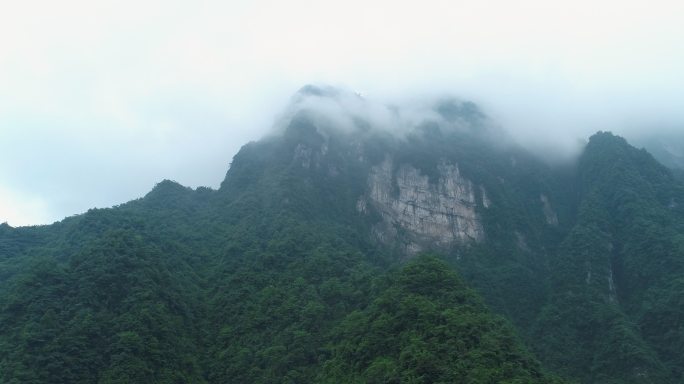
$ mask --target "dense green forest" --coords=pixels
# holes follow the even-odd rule
[[[401,138],[375,129],[360,120],[356,131],[337,130],[303,112],[294,116],[282,132],[244,146],[234,159],[220,189],[189,189],[169,180],[161,182],[143,198],[108,209],[94,209],[48,226],[14,228],[0,224],[0,383],[366,383],[676,383],[684,381],[684,201],[684,184],[679,176],[621,138],[602,131],[591,137],[580,157],[570,164],[549,165],[514,144],[496,142],[483,114],[471,103],[444,102],[435,108],[446,122],[467,122],[468,129],[450,129],[426,122]],[[408,163],[435,184],[440,181],[441,164],[453,162],[473,185],[480,202],[474,208],[484,228],[485,241],[426,247],[416,254],[406,252],[399,229],[395,241],[382,241],[377,233],[383,214],[372,206],[359,210],[359,198],[368,194],[369,173],[388,156],[395,158],[394,174]]]

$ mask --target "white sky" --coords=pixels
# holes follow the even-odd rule
[[[344,85],[379,101],[427,94],[448,93],[479,102],[488,113],[530,145],[564,146],[601,128],[621,132],[684,123],[684,1],[552,1],[548,0],[494,1],[374,1],[366,0],[328,1],[66,0],[0,0],[0,220],[15,225],[49,223],[94,207],[112,206],[143,195],[165,177],[189,186],[219,186],[230,161],[241,145],[264,135],[293,92],[306,83]]]

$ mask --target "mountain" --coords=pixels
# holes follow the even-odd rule
[[[550,165],[521,147],[473,103],[447,98],[410,106],[379,106],[354,93],[328,87],[308,86],[299,91],[268,137],[245,145],[235,157],[219,189],[189,189],[169,180],[158,183],[145,197],[108,209],[95,209],[48,226],[14,228],[0,224],[0,382],[15,383],[219,383],[394,382],[535,383],[676,383],[684,380],[684,331],[684,182],[645,151],[608,132],[592,135],[579,158],[570,163]]]
[[[684,171],[684,130],[680,128],[666,130],[660,129],[648,134],[635,135],[633,142],[635,146],[642,147],[646,149],[660,162],[668,167],[680,172]]]

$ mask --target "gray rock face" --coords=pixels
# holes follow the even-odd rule
[[[485,208],[489,208],[491,204],[491,202],[487,195],[487,193],[484,187],[482,186],[480,186],[480,190],[482,197],[482,203],[484,207]]]
[[[543,206],[543,210],[546,220],[547,224],[554,226],[558,226],[558,219],[557,215],[553,209],[547,196],[543,194],[540,196],[540,200]]]
[[[323,142],[319,148],[308,146],[302,143],[298,144],[294,150],[293,160],[301,164],[302,168],[309,169],[313,166],[316,168],[320,168],[320,163],[323,158],[327,153],[328,149],[327,143]],[[332,170],[331,170],[331,172],[337,172]]]
[[[392,159],[388,157],[383,163],[372,168],[369,177],[369,201],[381,214],[383,222],[376,230],[378,237],[384,241],[394,240],[401,231],[403,240],[409,240],[405,245],[408,253],[414,253],[429,246],[443,247],[454,243],[477,242],[482,241],[485,235],[481,221],[476,211],[477,206],[475,190],[473,183],[461,176],[457,165],[442,163],[438,168],[439,178],[436,184],[429,182],[428,176],[421,174],[419,170],[409,165],[402,165],[394,172],[395,168]],[[358,205],[365,211],[366,201]]]

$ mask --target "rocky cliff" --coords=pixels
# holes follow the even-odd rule
[[[423,174],[416,168],[408,164],[396,165],[391,157],[387,156],[381,164],[372,167],[368,179],[368,195],[361,198],[357,208],[364,212],[369,203],[381,213],[382,222],[375,227],[376,233],[381,240],[386,242],[401,239],[409,253],[418,252],[428,245],[445,247],[457,242],[462,243],[483,241],[485,234],[481,220],[477,212],[478,205],[482,207],[486,204],[484,190],[480,189],[482,202],[478,202],[473,183],[462,176],[457,165],[444,162],[438,166],[439,177],[436,183],[431,183],[428,176]]]

